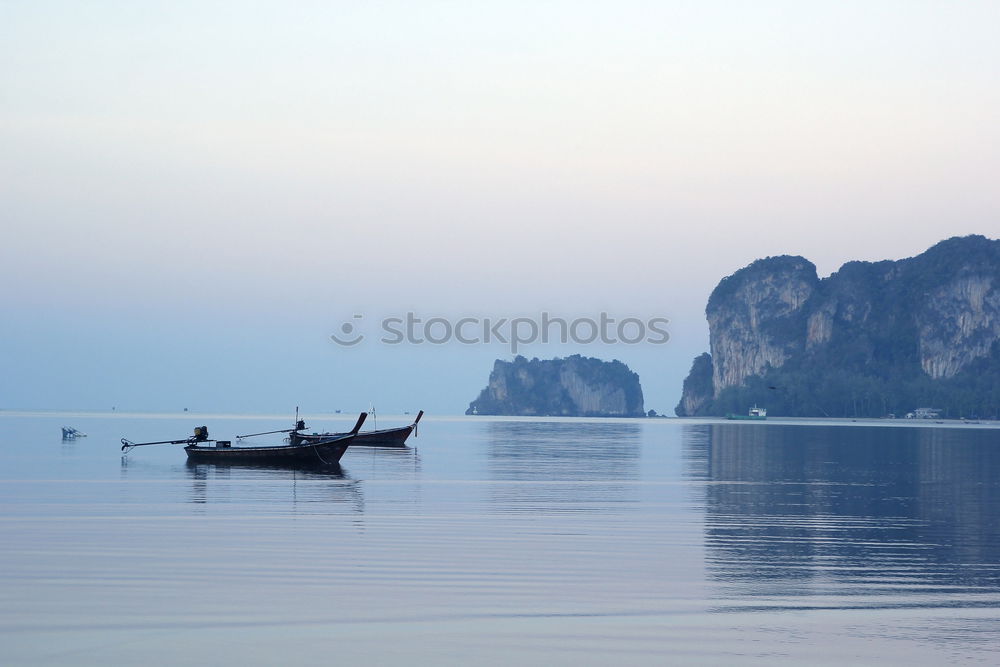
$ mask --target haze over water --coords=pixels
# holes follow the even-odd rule
[[[179,437],[204,421],[217,437],[286,426],[279,418],[184,416],[13,415],[0,414],[0,518],[5,542],[0,552],[0,663],[37,665],[178,664],[468,664],[471,655],[481,664],[828,663],[997,663],[1000,641],[1000,430],[987,426],[630,420],[558,420],[426,417],[411,450],[350,449],[337,470],[189,466],[180,447],[145,447],[121,458],[117,438],[140,440]],[[59,426],[67,422],[90,435],[74,441],[60,441]],[[341,427],[345,419],[309,421],[310,428]],[[404,423],[407,418],[379,417],[379,427]]]
[[[945,238],[975,233],[997,236],[1000,116],[1000,5],[994,0],[861,2],[573,0],[482,2],[196,2],[151,0],[140,3],[37,1],[0,3],[0,290],[0,409],[181,410],[254,412],[299,404],[313,411],[368,407],[460,415],[485,384],[494,359],[513,356],[506,345],[381,345],[378,322],[412,312],[423,318],[599,317],[669,318],[669,345],[530,345],[519,352],[544,358],[574,354],[621,360],[642,377],[646,408],[671,415],[693,358],[709,348],[704,304],[719,280],[762,256],[803,255],[825,276],[851,261],[913,257]],[[358,347],[337,347],[329,337],[353,322],[369,336]]]

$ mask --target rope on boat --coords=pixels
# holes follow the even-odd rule
[[[322,463],[325,465],[332,465],[323,458],[319,452],[315,445],[313,445],[312,448],[314,452]]]

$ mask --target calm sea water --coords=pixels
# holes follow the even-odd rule
[[[1000,429],[980,427],[683,422],[679,420],[559,421],[427,417],[406,451],[351,448],[336,470],[190,466],[180,446],[141,447],[122,459],[118,441],[183,437],[203,422],[219,437],[286,426],[287,419],[242,417],[0,414],[0,665],[241,665],[245,664],[512,665],[745,664],[1000,663]],[[90,437],[63,442],[62,423],[84,430]],[[349,428],[346,419],[309,422],[311,428]],[[407,418],[380,418],[379,426],[402,425]]]

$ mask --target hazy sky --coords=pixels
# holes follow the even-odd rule
[[[485,383],[494,358],[511,356],[502,346],[334,346],[326,337],[356,313],[368,324],[411,309],[426,316],[612,315],[670,318],[672,340],[663,346],[532,346],[524,353],[544,357],[575,352],[626,361],[641,375],[648,408],[671,411],[693,355],[708,348],[704,303],[718,280],[760,256],[803,254],[826,276],[848,260],[910,257],[948,236],[972,233],[1000,236],[1000,59],[998,2],[668,2],[0,2],[0,344],[0,408],[245,409],[360,409],[373,401],[386,412],[417,409],[459,414]]]

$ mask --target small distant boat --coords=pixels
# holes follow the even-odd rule
[[[63,426],[61,427],[63,439],[74,439],[78,437],[85,437],[88,435],[82,432],[75,428]]]
[[[189,461],[207,463],[317,463],[328,465],[338,463],[348,448],[352,444],[368,414],[362,412],[352,430],[307,443],[269,446],[232,446],[231,441],[210,439],[207,426],[195,427],[193,437],[181,440],[161,441],[137,443],[122,439],[122,452],[128,452],[134,447],[158,444],[183,444]]]
[[[767,412],[766,408],[758,408],[755,404],[749,411],[747,415],[741,415],[730,413],[726,414],[726,419],[731,420],[767,420]]]
[[[384,447],[405,447],[405,443],[410,434],[416,431],[424,411],[420,410],[412,424],[402,427],[358,432],[354,442],[353,446]],[[311,434],[299,433],[300,429],[289,432],[289,441],[293,444],[299,444],[322,441],[343,434],[333,433],[315,433]]]

